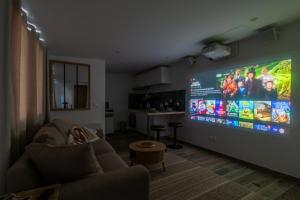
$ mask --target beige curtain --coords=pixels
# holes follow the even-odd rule
[[[37,130],[43,123],[45,119],[45,75],[44,77],[45,69],[45,54],[44,48],[40,43],[34,31],[31,32],[27,30],[26,24],[20,14],[18,6],[15,5],[12,13],[11,45],[12,83],[12,108],[13,112],[12,121],[12,157],[17,158],[20,154],[25,146],[32,138]]]

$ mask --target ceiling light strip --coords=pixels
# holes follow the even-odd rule
[[[26,8],[21,7],[21,16],[23,17],[27,24],[27,30],[31,32],[32,31],[34,31],[36,34],[39,40],[40,41],[45,44],[46,44],[46,41],[44,37],[42,37],[42,32],[40,28],[35,24],[29,21],[28,18],[29,14],[28,10],[24,9]]]

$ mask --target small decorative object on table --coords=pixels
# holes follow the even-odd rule
[[[59,199],[59,195],[60,185],[58,184],[54,185],[52,185],[44,187],[34,189],[22,192],[14,193],[6,195],[0,197],[0,200],[57,200]]]

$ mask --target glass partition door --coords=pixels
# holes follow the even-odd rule
[[[90,109],[90,66],[86,64],[65,62],[63,61],[50,61],[50,81],[51,103],[51,110],[81,110]]]

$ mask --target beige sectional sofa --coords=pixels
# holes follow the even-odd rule
[[[61,183],[60,194],[60,199],[65,200],[80,200],[84,199],[89,200],[112,200],[116,199],[145,200],[149,198],[149,182],[150,180],[148,170],[141,165],[130,167],[123,161],[108,142],[101,138],[91,143],[93,147],[97,160],[102,169],[100,173],[94,173],[79,179]],[[39,187],[46,185],[43,179],[29,158],[27,150],[9,169],[7,175],[7,192],[15,192],[22,191]],[[55,119],[50,123],[42,127],[36,134],[33,140],[33,143],[44,143],[52,145],[61,146],[66,145],[68,138],[69,131],[75,123],[69,121],[60,119]]]

